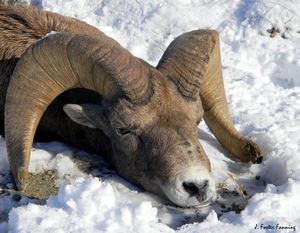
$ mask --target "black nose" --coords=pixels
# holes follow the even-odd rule
[[[208,184],[209,184],[208,180],[206,180],[200,183],[192,182],[183,182],[183,187],[187,193],[189,193],[190,196],[196,196],[196,198],[200,201],[204,201],[207,197],[206,193],[207,193]]]

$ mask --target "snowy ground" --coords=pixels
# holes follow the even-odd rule
[[[175,232],[294,232],[300,230],[300,132],[300,0],[160,0],[150,1],[132,0],[128,1],[114,0],[31,0],[31,3],[41,8],[79,18],[95,26],[117,40],[134,54],[155,65],[166,47],[175,37],[184,32],[199,28],[208,28],[217,29],[220,33],[224,77],[231,112],[236,126],[244,135],[250,137],[263,148],[264,163],[255,165],[236,162],[230,159],[230,155],[221,147],[203,123],[199,127],[199,138],[211,160],[213,173],[217,182],[223,189],[218,202],[209,210],[183,209],[177,208],[151,194],[143,192],[122,179],[103,161],[94,156],[59,143],[35,144],[32,157],[31,171],[39,171],[45,167],[54,169],[55,176],[65,179],[61,183],[58,195],[51,198],[44,203],[21,196],[15,191],[9,174],[4,139],[0,138],[0,232]],[[246,192],[245,196],[231,191],[240,186]],[[228,193],[224,192],[224,186],[229,189]],[[284,227],[290,228],[285,230],[275,228]],[[239,210],[246,204],[245,210]]]

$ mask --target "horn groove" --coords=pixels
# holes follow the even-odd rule
[[[209,30],[196,30],[196,31],[185,33],[175,39],[168,47],[164,53],[157,66],[158,70],[165,74],[168,78],[174,82],[182,96],[190,100],[195,100],[199,94],[201,83],[207,69],[209,59],[216,43],[216,32]]]
[[[107,99],[113,101],[121,96],[125,96],[128,100],[135,104],[145,103],[151,92],[149,74],[148,68],[143,65],[133,56],[116,42],[110,38],[103,35],[92,37],[84,35],[78,35],[67,33],[57,33],[41,40],[29,47],[20,59],[15,69],[8,88],[5,109],[5,127],[7,148],[11,169],[17,185],[20,190],[26,189],[26,185],[28,173],[28,168],[33,138],[39,122],[48,105],[60,94],[69,89],[82,87],[93,90],[99,93]]]

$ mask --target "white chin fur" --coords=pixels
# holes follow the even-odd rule
[[[168,180],[168,182],[161,185],[161,188],[165,194],[169,199],[171,201],[179,206],[184,207],[189,207],[196,206],[203,207],[209,205],[216,200],[216,190],[215,183],[211,175],[205,167],[196,166],[192,166],[187,168],[183,170],[176,176]],[[195,197],[197,196],[192,196],[185,190],[183,186],[183,182],[203,183],[206,179],[208,182],[208,186],[206,194],[207,198],[201,202]]]

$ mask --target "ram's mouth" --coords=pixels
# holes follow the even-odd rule
[[[214,204],[216,201],[217,200],[216,196],[217,195],[213,196],[203,201],[200,201],[199,199],[200,204],[195,206],[195,207],[199,208],[203,208]]]

